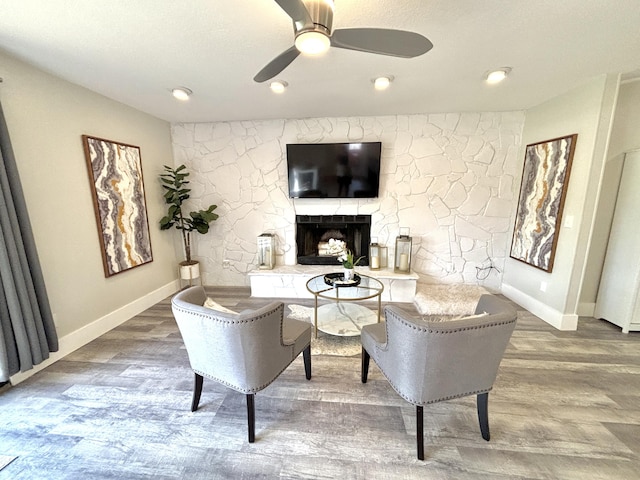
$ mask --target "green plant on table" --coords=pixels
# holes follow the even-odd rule
[[[358,257],[354,262],[354,255],[352,251],[346,248],[342,254],[338,256],[338,260],[342,263],[343,267],[347,269],[353,269],[365,256]]]

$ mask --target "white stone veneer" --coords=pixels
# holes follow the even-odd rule
[[[248,272],[256,268],[257,235],[274,232],[279,240],[277,265],[295,265],[295,214],[372,214],[372,235],[388,246],[391,259],[399,227],[409,227],[413,242],[412,271],[418,273],[422,283],[481,283],[488,287],[499,288],[502,274],[493,269],[483,283],[477,279],[477,267],[487,266],[489,257],[501,272],[510,247],[510,231],[516,206],[520,175],[518,156],[524,119],[524,112],[501,113],[463,113],[361,117],[176,124],[171,126],[176,166],[183,163],[191,170],[192,207],[203,208],[215,202],[220,217],[207,235],[194,235],[194,257],[202,262],[204,282],[210,285],[249,285]],[[350,141],[382,141],[380,196],[376,199],[288,199],[286,143],[343,142]]]

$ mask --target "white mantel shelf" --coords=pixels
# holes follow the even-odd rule
[[[289,266],[278,266],[271,270],[253,270],[248,273],[250,279],[251,291],[252,296],[257,297],[284,298],[313,298],[312,294],[306,289],[306,282],[312,277],[328,273],[341,271],[341,266],[313,265],[291,265]],[[382,301],[405,302],[413,302],[416,292],[417,282],[419,278],[418,274],[411,272],[407,274],[403,273],[397,273],[390,269],[371,270],[367,267],[356,267],[356,273],[369,276],[378,279],[384,286]]]

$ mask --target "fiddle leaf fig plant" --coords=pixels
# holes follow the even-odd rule
[[[184,164],[174,168],[164,165],[164,172],[160,176],[164,193],[165,202],[169,205],[167,213],[160,221],[160,230],[167,230],[173,227],[181,231],[187,264],[192,264],[191,253],[191,232],[195,231],[201,234],[205,234],[209,231],[210,223],[218,219],[219,215],[214,212],[218,205],[210,205],[206,210],[202,210],[190,212],[188,216],[182,212],[183,204],[190,196],[190,190],[187,186],[190,182],[186,179],[189,175]]]

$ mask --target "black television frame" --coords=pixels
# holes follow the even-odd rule
[[[382,142],[371,142],[304,143],[286,144],[286,157],[288,177],[288,192],[290,198],[330,198],[334,199],[357,198],[379,198]]]

